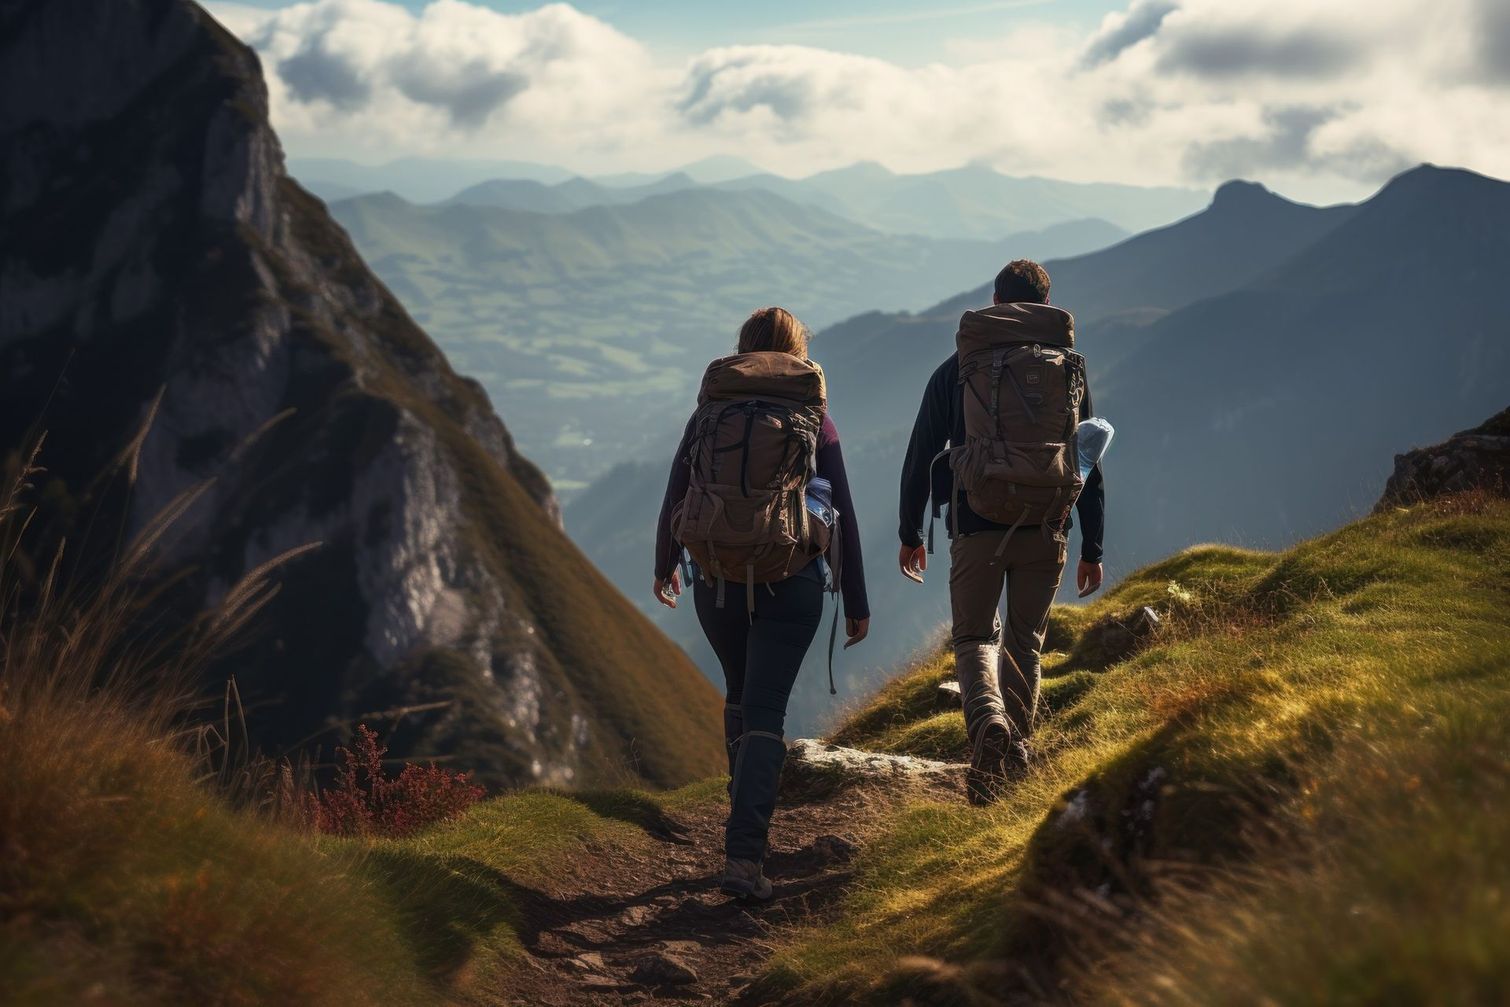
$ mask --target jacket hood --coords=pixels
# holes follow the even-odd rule
[[[982,342],[1023,342],[1072,347],[1074,342],[1074,317],[1062,308],[1042,303],[1014,302],[964,312],[959,323],[959,338]]]

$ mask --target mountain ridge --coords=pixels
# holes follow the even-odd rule
[[[1468,173],[1426,167],[1405,173],[1362,204],[1320,208],[1291,202],[1252,182],[1223,186],[1204,212],[1087,255],[1045,262],[1053,280],[1053,299],[1077,315],[1077,345],[1088,357],[1095,406],[1120,432],[1106,463],[1108,577],[1196,541],[1218,540],[1265,547],[1285,545],[1368,510],[1395,445],[1464,429],[1495,406],[1496,382],[1510,382],[1494,263],[1510,263],[1510,185]],[[990,282],[915,312],[865,312],[818,332],[812,352],[828,373],[831,412],[841,433],[864,540],[873,552],[895,541],[897,478],[917,400],[932,369],[951,353],[959,314],[990,303]],[[932,574],[921,588],[882,573],[871,587],[873,608],[896,613],[890,625],[878,620],[867,643],[881,660],[902,659],[947,616],[944,577]],[[619,534],[578,540],[617,577],[650,549]],[[801,677],[793,707],[830,711],[832,703]],[[871,671],[840,671],[844,688],[864,690]],[[654,486],[656,462],[647,471],[629,470],[634,485]],[[572,499],[567,510],[590,514],[597,506],[587,495]]]

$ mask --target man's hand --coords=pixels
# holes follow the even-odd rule
[[[904,544],[900,546],[899,557],[899,566],[903,575],[920,584],[924,582],[923,574],[927,566],[927,554],[924,545],[910,546]]]
[[[843,649],[848,649],[864,640],[868,634],[870,618],[861,619],[846,618],[846,629],[847,639]]]
[[[1092,563],[1083,559],[1078,562],[1077,573],[1077,586],[1080,598],[1085,598],[1100,588],[1103,580],[1103,567],[1101,563]]]
[[[664,581],[659,578],[655,578],[653,588],[656,599],[660,604],[672,609],[677,608],[677,598],[683,593],[679,569],[673,571],[669,579]]]

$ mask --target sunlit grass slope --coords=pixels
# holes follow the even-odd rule
[[[456,820],[404,839],[327,838],[265,814],[237,810],[196,779],[197,764],[176,749],[160,716],[97,696],[38,697],[10,690],[0,709],[0,989],[7,1004],[415,1004],[494,1001],[508,991],[508,972],[519,963],[518,928],[542,908],[552,871],[563,859],[606,844],[626,853],[656,844],[649,834],[678,803],[705,799],[712,784],[656,797],[630,790],[573,794],[522,792],[485,802]]]
[[[1095,624],[1145,604],[1165,614],[1163,628],[1140,654],[1109,667],[1072,670],[1066,653],[1055,654],[1032,775],[988,812],[928,802],[914,804],[861,856],[858,884],[836,921],[798,934],[781,948],[764,985],[801,1002],[894,1002],[904,994],[939,1003],[991,1003],[1016,997],[1138,1003],[1500,1003],[1510,987],[1510,817],[1504,814],[1510,763],[1510,506],[1503,501],[1464,497],[1373,517],[1277,556],[1202,546],[1140,571],[1092,607],[1056,613],[1054,643],[1072,654]],[[965,746],[960,716],[933,713],[933,688],[953,671],[943,654],[918,665],[836,732],[845,744],[959,759]]]

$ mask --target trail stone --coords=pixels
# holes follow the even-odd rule
[[[781,792],[784,799],[796,801],[818,799],[846,786],[857,785],[885,785],[893,788],[899,785],[932,786],[955,783],[964,767],[927,759],[864,751],[802,738],[791,745],[783,772]]]
[[[857,845],[851,841],[843,837],[835,835],[824,835],[817,838],[813,843],[813,847],[818,856],[828,863],[844,863],[852,859],[858,849]]]
[[[631,978],[634,982],[649,986],[666,986],[687,985],[697,981],[697,973],[680,957],[665,952],[653,951],[642,956],[637,960]]]
[[[636,927],[643,926],[656,916],[656,911],[649,906],[645,905],[635,905],[627,908],[619,916],[619,921],[627,926]]]
[[[957,681],[949,680],[939,684],[935,694],[935,707],[938,712],[948,712],[962,709],[961,689]]]

